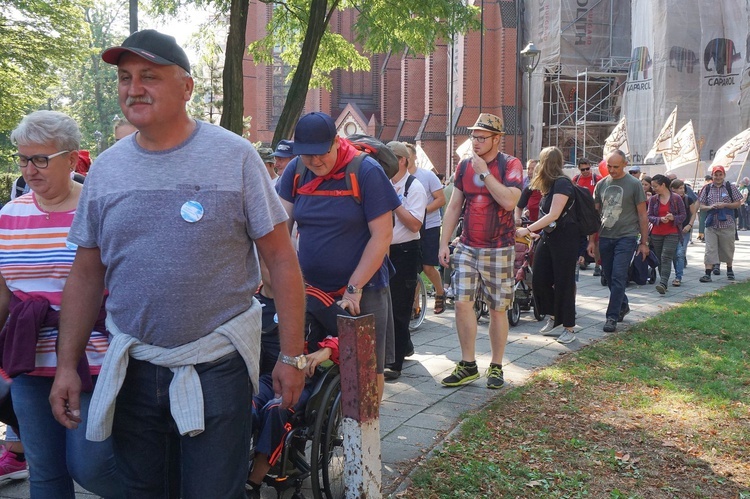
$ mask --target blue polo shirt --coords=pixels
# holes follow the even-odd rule
[[[373,159],[367,156],[362,163],[358,176],[361,193],[361,205],[351,195],[329,196],[292,195],[293,182],[299,158],[295,158],[286,168],[278,184],[278,191],[281,198],[294,204],[293,217],[298,224],[300,265],[306,282],[327,292],[338,290],[347,285],[351,276],[358,264],[370,237],[368,223],[382,215],[397,208],[401,203],[381,166]],[[381,288],[388,285],[391,263],[385,258],[379,269],[366,285]],[[347,190],[346,180],[326,180],[319,186],[319,190]],[[300,187],[314,179],[315,175],[306,169],[303,174]]]

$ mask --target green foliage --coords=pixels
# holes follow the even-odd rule
[[[18,176],[20,176],[20,172],[16,169],[9,171],[4,170],[0,171],[0,205],[7,203],[10,199],[11,188],[13,183]]]
[[[44,105],[50,97],[49,88],[57,83],[57,70],[66,67],[77,67],[86,56],[89,38],[84,19],[84,9],[88,4],[88,0],[0,0],[0,87],[0,133],[6,133],[13,129],[25,114]]]
[[[461,33],[479,27],[478,14],[480,9],[452,0],[403,0],[396,6],[389,0],[366,0],[362,2],[344,1],[330,1],[328,5],[329,12],[325,22],[329,22],[332,11],[353,8],[358,9],[358,17],[354,27],[359,47],[349,42],[342,36],[327,29],[320,44],[317,56],[312,62],[301,52],[310,13],[310,0],[261,0],[275,5],[272,17],[266,29],[267,36],[250,44],[249,50],[257,60],[270,65],[275,55],[280,56],[282,61],[292,69],[286,80],[292,81],[296,68],[301,64],[314,63],[309,86],[330,89],[330,73],[335,70],[365,71],[370,69],[369,59],[360,53],[360,48],[366,53],[384,53],[390,51],[401,51],[407,48],[413,52],[425,54],[432,52],[439,39],[448,39],[453,32]]]
[[[84,15],[90,41],[85,51],[85,58],[80,64],[68,66],[61,73],[61,83],[56,92],[57,98],[54,102],[55,107],[73,117],[80,125],[83,137],[81,148],[90,150],[94,156],[114,141],[113,124],[121,113],[118,101],[116,67],[100,60],[103,49],[120,44],[127,35],[128,15],[128,0],[97,0],[94,5],[86,8]]]
[[[342,8],[350,7],[358,8],[359,13],[354,27],[358,40],[369,53],[381,53],[389,51],[399,52],[406,49],[419,54],[428,54],[433,51],[436,43],[441,39],[449,39],[452,33],[463,33],[471,29],[479,29],[479,7],[467,5],[463,2],[452,0],[408,0],[400,2],[396,6],[392,1],[382,0],[371,0],[364,2],[342,1]]]
[[[195,84],[192,98],[188,106],[188,111],[192,117],[217,124],[222,113],[223,103],[222,75],[224,67],[224,52],[217,38],[216,32],[205,26],[192,36],[191,44],[199,54],[198,60],[191,63],[192,74]]]
[[[306,32],[310,6],[308,0],[289,0],[276,7],[266,30],[269,35],[250,44],[249,50],[257,60],[268,65],[272,64],[274,56],[280,57],[284,64],[292,69],[287,76],[287,81],[292,81],[294,71],[302,59],[302,47]],[[357,48],[339,34],[325,30],[313,68],[309,86],[330,89],[330,74],[333,70],[340,69],[355,71],[366,71],[370,69],[369,60],[358,52]]]

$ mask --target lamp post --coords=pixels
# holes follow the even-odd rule
[[[532,74],[539,63],[540,59],[541,51],[535,46],[533,42],[529,42],[528,44],[520,53],[522,60],[522,70],[528,74],[527,101],[527,118],[526,143],[526,160],[530,159],[531,141],[531,90]]]

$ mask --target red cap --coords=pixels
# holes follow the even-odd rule
[[[78,160],[75,168],[75,172],[84,175],[88,173],[91,163],[90,154],[88,150],[79,150]]]

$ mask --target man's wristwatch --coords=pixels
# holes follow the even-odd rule
[[[483,182],[484,182],[486,178],[490,175],[488,171],[487,173],[480,173],[479,175],[479,179]]]
[[[282,363],[293,366],[299,370],[303,370],[307,365],[307,359],[304,354],[297,356],[288,356],[280,352],[278,359]]]
[[[360,294],[362,293],[362,289],[360,289],[354,286],[355,285],[348,284],[346,288],[346,292],[350,294]]]

